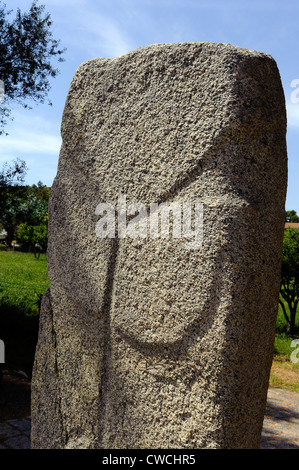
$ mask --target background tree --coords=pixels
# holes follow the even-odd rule
[[[25,161],[18,159],[9,165],[6,161],[3,165],[2,170],[0,173],[0,190],[7,187],[24,182],[24,177],[25,179],[27,169]]]
[[[48,242],[48,216],[45,216],[39,225],[30,225],[26,222],[20,224],[17,228],[16,239],[22,244],[25,249],[34,250],[38,247],[38,251],[40,250],[45,252],[47,248]]]
[[[296,316],[299,299],[299,229],[287,228],[284,233],[283,246],[283,258],[282,262],[281,285],[280,293],[281,297],[279,301],[285,318],[287,323],[287,331],[292,337],[295,333],[295,328]],[[283,300],[287,303],[287,309],[283,301]]]
[[[62,56],[65,50],[59,48],[60,41],[54,39],[51,29],[52,23],[50,15],[45,12],[45,5],[40,5],[34,0],[28,13],[22,13],[18,8],[15,18],[11,19],[12,10],[8,11],[5,4],[0,1],[0,79],[4,83],[5,91],[5,102],[0,104],[0,134],[2,134],[6,121],[11,112],[11,102],[15,102],[28,109],[29,107],[25,100],[32,100],[43,104],[50,89],[49,78],[55,78],[59,71],[52,64],[52,59],[56,57],[60,62],[64,60]]]
[[[47,228],[48,202],[50,189],[41,182],[36,185],[28,186],[22,185],[26,172],[26,165],[24,161],[18,160],[9,165],[5,164],[0,174],[0,224],[7,234],[6,239],[6,245],[11,246],[13,239],[17,236],[19,224],[23,224],[24,226],[20,233],[25,235],[19,237],[20,241],[25,244],[27,248],[37,243],[45,249],[47,245]]]
[[[22,218],[23,222],[17,226],[16,233],[16,240],[22,244],[24,248],[31,249],[38,245],[42,251],[46,251],[48,242],[48,204],[50,189],[41,182],[37,182],[39,184],[27,187],[27,198],[25,202]]]
[[[21,185],[24,181],[27,169],[24,161],[18,159],[11,164],[5,163],[0,174],[0,221],[1,227],[7,232],[6,241],[7,245],[10,246],[12,242],[19,211],[18,209],[24,197],[24,189]]]
[[[286,211],[285,214],[285,221],[288,222],[295,223],[299,223],[299,217],[294,209],[290,211]]]

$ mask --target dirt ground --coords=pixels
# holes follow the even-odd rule
[[[275,386],[284,388],[289,390],[299,392],[299,368],[293,368],[289,362],[279,361],[273,361],[271,371],[270,382],[270,386]]]

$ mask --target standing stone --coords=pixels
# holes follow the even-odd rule
[[[44,297],[40,318],[40,329],[32,381],[32,448],[191,448],[258,448],[260,442],[272,356],[278,301],[286,187],[286,122],[284,97],[277,65],[269,55],[225,44],[203,43],[151,45],[112,59],[95,59],[82,64],[74,76],[66,102],[62,124],[62,145],[57,175],[51,190],[48,257],[50,290]],[[149,207],[154,203],[176,204],[182,208],[189,204],[203,204],[203,244],[194,249],[186,247],[187,234],[154,238],[141,231],[144,221],[151,223]],[[100,239],[99,232],[106,213],[111,215],[105,226],[110,237]],[[140,217],[132,221],[133,208],[139,207]],[[98,208],[100,203],[110,205],[105,213]]]

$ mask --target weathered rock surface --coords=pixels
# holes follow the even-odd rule
[[[95,59],[82,64],[74,76],[66,102],[62,125],[62,144],[57,175],[51,191],[48,259],[51,288],[43,300],[32,385],[32,448],[259,448],[272,355],[278,300],[286,186],[286,122],[284,97],[277,65],[269,55],[225,44],[203,43],[150,45],[114,59]],[[125,195],[127,205],[140,201],[148,208],[151,203],[203,203],[203,243],[201,248],[188,250],[180,238],[123,238],[119,232],[115,238],[98,238],[95,229],[100,217],[95,212],[99,203],[108,203],[117,208],[119,195]]]

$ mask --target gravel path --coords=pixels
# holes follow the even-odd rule
[[[261,444],[261,449],[299,449],[299,393],[289,391],[277,388],[270,388],[268,392],[267,406],[265,416]]]

